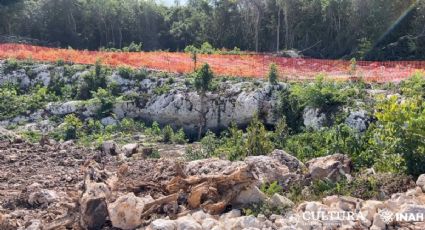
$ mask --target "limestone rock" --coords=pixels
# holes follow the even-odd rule
[[[29,224],[25,229],[26,230],[42,230],[42,222],[40,220],[36,219],[35,220],[31,220]]]
[[[113,141],[104,141],[102,144],[101,148],[103,153],[111,155],[116,155],[117,153],[117,149],[118,151],[116,143]]]
[[[422,217],[422,220],[419,221],[423,221],[425,217],[425,205],[406,204],[404,204],[400,209],[399,214],[407,219],[414,217],[414,218],[418,217]]]
[[[374,217],[373,218],[373,223],[371,227],[372,230],[372,228],[375,229],[386,229],[386,224],[384,220],[383,220],[381,215],[379,213],[375,213]]]
[[[304,164],[299,160],[295,157],[285,152],[286,151],[276,149],[271,153],[271,157],[278,160],[280,163],[288,167],[288,169],[292,172],[302,173],[306,168]]]
[[[220,223],[221,222],[226,219],[230,219],[238,217],[242,216],[241,215],[241,211],[237,209],[232,209],[232,210],[228,212],[221,215],[219,221],[220,219]]]
[[[227,160],[223,160],[215,158],[208,158],[210,159],[205,159],[197,160],[189,162],[185,165],[184,172],[188,175],[194,176],[197,175],[199,176],[204,175],[220,175],[224,174],[226,175],[230,174],[235,171],[238,167],[247,165],[243,162],[232,162]]]
[[[185,217],[181,217],[176,220],[177,226],[177,230],[202,230],[202,226],[198,223],[197,223],[195,219],[190,216],[183,216]]]
[[[207,218],[202,221],[202,228],[205,230],[211,229],[216,226],[218,226],[219,222],[216,220],[212,218]]]
[[[303,115],[303,122],[304,126],[310,129],[317,130],[318,130],[323,127],[326,126],[327,122],[326,114],[322,113],[321,113],[319,108],[306,107],[304,110]]]
[[[157,219],[153,221],[149,226],[151,230],[175,230],[177,227],[176,222],[172,220],[158,219]]]
[[[419,176],[416,182],[416,185],[420,187],[421,187],[422,191],[425,192],[425,174],[423,174]]]
[[[385,206],[383,202],[374,200],[366,200],[361,203],[361,207],[360,211],[365,220],[361,220],[366,227],[370,227],[370,226],[372,223],[374,215],[380,210],[385,208]]]
[[[346,156],[342,154],[335,154],[327,156],[316,158],[309,161],[306,164],[309,170],[312,179],[319,180],[328,179],[334,182],[339,181],[342,176],[348,177],[351,171],[352,165],[351,160]]]
[[[242,190],[234,200],[233,203],[237,205],[239,204],[242,205],[246,205],[258,203],[265,201],[267,198],[267,197],[263,192],[258,189],[258,187],[253,185],[249,187],[244,190]]]
[[[203,210],[198,210],[200,211],[197,211],[193,213],[192,212],[192,217],[199,223],[200,223],[206,218],[207,218],[208,213],[207,215]]]
[[[127,144],[123,146],[122,147],[122,152],[124,153],[126,157],[130,157],[134,154],[137,153],[138,149],[138,147],[139,147],[137,143],[130,143],[132,144]]]
[[[349,115],[346,119],[346,124],[353,129],[354,129],[360,132],[364,132],[367,128],[368,127],[370,118],[368,117],[367,112],[368,111],[362,110],[357,110],[359,111],[354,111],[349,114]]]
[[[289,199],[283,196],[276,193],[270,198],[270,199],[268,202],[271,207],[275,207],[284,209],[291,208],[294,206],[294,203]]]
[[[237,223],[242,229],[253,228],[261,228],[262,226],[262,224],[253,216],[241,216],[243,217],[239,217]]]
[[[289,184],[294,181],[299,180],[299,175],[290,172],[287,166],[282,164],[276,159],[270,156],[248,156],[244,162],[251,167],[251,171],[257,179],[256,185],[259,186],[264,183],[271,183],[277,181],[284,186]]]
[[[111,125],[115,125],[119,122],[117,120],[112,117],[109,116],[109,117],[102,118],[100,121],[102,125],[106,126]]]
[[[90,183],[86,185],[86,189],[81,198],[80,199],[80,211],[81,215],[80,220],[80,224],[83,228],[88,229],[100,229],[104,224],[108,215],[107,205],[106,200],[110,197],[110,192],[107,186],[103,183]]]
[[[81,108],[83,103],[80,101],[67,101],[69,102],[61,103],[49,103],[47,106],[47,111],[54,115],[66,115],[72,113],[76,113],[79,108]]]
[[[52,190],[42,189],[31,193],[30,194],[28,199],[28,203],[33,206],[41,206],[46,207],[50,204],[54,202],[58,201],[59,198],[56,192]]]
[[[132,229],[136,228],[142,224],[141,214],[143,213],[144,207],[144,203],[141,198],[136,197],[133,193],[129,193],[120,197],[113,203],[109,204],[108,209],[110,219],[114,227],[126,230]]]

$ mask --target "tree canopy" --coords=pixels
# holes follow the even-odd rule
[[[273,52],[283,49],[294,49],[302,51],[303,55],[320,58],[350,58],[355,57],[359,59],[423,59],[425,55],[425,0],[206,0],[190,0],[183,5],[164,6],[152,0],[141,1],[135,0],[23,0],[18,1],[0,0],[0,34],[29,37],[60,44],[60,46],[95,50],[101,47],[112,48],[121,48],[132,43],[142,43],[144,51],[158,49],[182,51],[188,45],[199,45],[208,41],[213,47],[232,49],[236,46],[242,50],[265,52]]]

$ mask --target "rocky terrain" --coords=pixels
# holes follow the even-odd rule
[[[71,141],[59,143],[45,138],[37,144],[26,143],[21,138],[6,130],[1,130],[0,159],[1,170],[0,179],[0,229],[175,229],[376,229],[423,229],[425,222],[406,221],[395,219],[395,213],[419,216],[425,215],[425,176],[420,176],[417,182],[403,188],[399,187],[400,193],[387,194],[384,200],[363,200],[359,198],[343,196],[328,196],[316,201],[304,201],[296,203],[278,193],[268,195],[259,189],[263,183],[277,181],[285,190],[295,184],[306,186],[316,179],[335,181],[351,177],[352,167],[349,157],[339,154],[314,159],[304,164],[292,156],[280,150],[276,150],[268,156],[251,156],[242,161],[231,162],[226,160],[210,159],[184,162],[162,159],[157,160],[147,159],[137,148],[121,147],[112,142],[106,142],[100,151],[78,147]],[[245,215],[243,207],[257,203],[264,203],[283,211],[279,214],[251,216]],[[355,213],[356,217],[333,221],[328,220],[326,215],[334,212]],[[383,210],[391,215],[382,215]],[[319,216],[308,216],[314,213]]]
[[[100,121],[105,125],[110,125],[123,118],[135,118],[150,122],[155,121],[162,125],[170,124],[173,128],[183,128],[187,134],[191,136],[196,134],[199,128],[200,117],[199,112],[203,102],[205,110],[205,130],[219,131],[226,129],[232,122],[241,127],[247,126],[255,114],[259,114],[266,125],[275,125],[280,118],[275,111],[279,101],[279,92],[288,87],[284,82],[274,85],[262,80],[253,80],[223,79],[218,82],[215,90],[208,91],[202,103],[199,95],[187,79],[183,76],[152,71],[143,72],[143,77],[138,78],[126,76],[118,70],[114,70],[105,76],[106,86],[111,87],[116,87],[122,96],[115,101],[111,110],[113,117],[105,117]],[[28,91],[37,86],[46,87],[54,87],[56,83],[61,86],[72,86],[72,91],[77,91],[79,85],[84,85],[84,80],[93,68],[89,66],[81,66],[75,65],[70,68],[49,64],[34,64],[30,63],[0,75],[0,86],[18,85],[20,90]],[[51,130],[55,125],[48,121],[51,116],[63,117],[68,114],[76,114],[85,119],[97,116],[96,112],[101,105],[90,100],[61,100],[48,103],[42,108],[7,119],[2,119],[0,123],[3,127],[14,126],[25,123],[28,129],[47,131]],[[331,123],[327,114],[317,108],[307,107],[302,115],[303,123],[306,127],[318,129]],[[347,118],[347,124],[356,129],[364,130],[370,118],[368,114],[364,109],[356,108],[346,108],[351,114]],[[7,66],[4,61],[0,61],[0,70],[5,70]],[[128,99],[134,95],[139,95],[136,99]]]
[[[389,98],[390,108],[397,108],[397,100],[420,99],[422,82],[419,77],[397,88],[378,85],[364,85],[360,82],[345,84],[321,81],[300,84],[231,78],[214,79],[204,96],[196,87],[192,75],[179,75],[149,70],[133,70],[123,67],[112,69],[99,65],[87,66],[60,63],[52,64],[0,61],[1,110],[0,116],[0,230],[25,229],[34,230],[57,229],[324,229],[424,229],[425,201],[425,175],[421,175],[420,158],[400,158],[399,149],[392,149],[393,140],[399,137],[399,145],[410,151],[413,157],[421,156],[422,143],[414,143],[408,134],[421,135],[419,110],[412,106],[410,119],[416,129],[393,132],[393,123],[388,123],[385,116],[375,112],[386,110],[388,101],[379,102],[377,97]],[[196,139],[201,123],[202,108],[204,108],[204,137]],[[379,143],[373,134],[390,134],[389,139]],[[382,142],[386,149],[392,150],[393,155],[382,154]],[[404,159],[410,168],[401,168]]]

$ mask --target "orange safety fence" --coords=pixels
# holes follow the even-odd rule
[[[308,80],[313,80],[318,73],[322,73],[331,78],[344,80],[352,78],[362,78],[366,81],[371,82],[388,82],[399,81],[408,78],[416,71],[425,69],[425,61],[387,61],[383,62],[367,61],[357,61],[354,72],[350,61],[342,60],[335,60],[300,58],[292,58],[278,57],[266,54],[246,54],[238,55],[216,54],[200,54],[197,59],[199,63],[208,63],[216,74],[222,76],[233,76],[263,78],[267,75],[270,63],[276,63],[278,67],[281,77],[291,81]],[[19,44],[0,44],[0,59],[12,58],[21,59],[29,59],[40,61],[54,62],[58,60],[75,63],[84,64],[93,64],[98,60],[107,65],[114,66],[119,66],[124,65],[136,68],[148,68],[171,72],[182,73],[188,73],[193,71],[194,65],[190,55],[186,53],[157,51],[153,52],[108,52],[51,48],[38,46]]]

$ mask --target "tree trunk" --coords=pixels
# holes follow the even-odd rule
[[[255,49],[257,53],[259,49],[259,33],[260,19],[260,15],[259,8],[256,16],[255,36]]]
[[[276,46],[276,53],[280,52],[279,51],[280,35],[280,24],[281,10],[279,6],[278,7],[278,11],[277,26],[277,31]]]
[[[284,8],[284,12],[285,16],[284,14],[285,28],[285,49],[288,49],[289,45],[288,47],[289,39],[289,30],[288,13],[288,5],[289,4],[285,3]]]

